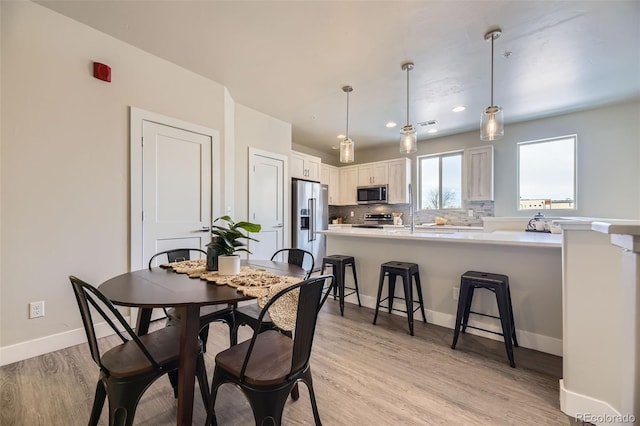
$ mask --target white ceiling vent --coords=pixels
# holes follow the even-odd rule
[[[417,123],[417,126],[422,127],[432,127],[437,125],[437,121],[435,120],[430,120],[426,121]]]

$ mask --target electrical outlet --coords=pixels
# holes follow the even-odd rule
[[[353,217],[354,216],[354,212],[352,211],[350,211],[350,216]]]
[[[458,300],[459,296],[459,287],[455,287],[451,290],[453,290],[453,300],[456,301]]]
[[[43,301],[39,301],[37,302],[31,302],[29,305],[30,311],[29,318],[31,319],[45,316],[45,302]]]
[[[468,209],[468,217],[474,217],[474,210],[472,209]]]

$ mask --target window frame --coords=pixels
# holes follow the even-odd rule
[[[460,149],[461,150],[456,150],[439,153],[421,155],[416,157],[418,188],[417,187],[418,211],[437,211],[444,210],[448,211],[463,210],[464,196],[463,198],[464,174],[464,150]],[[460,167],[461,171],[460,176],[460,206],[451,208],[442,208],[442,197],[443,193],[442,186],[442,158],[455,156],[460,154]],[[438,157],[439,167],[438,179],[439,185],[438,204],[440,207],[433,209],[428,209],[422,208],[423,203],[422,196],[422,177],[423,171],[421,165],[421,160],[427,158],[433,158]]]
[[[520,207],[521,203],[521,193],[520,182],[521,178],[520,171],[520,167],[521,154],[520,147],[526,145],[541,143],[546,143],[569,139],[573,139],[573,208],[544,208],[541,210],[545,210],[558,212],[563,211],[576,212],[578,208],[578,138],[577,134],[570,134],[560,136],[540,139],[520,142],[516,143],[516,170],[517,174],[516,179],[516,211],[521,212],[530,212],[537,209],[525,209]]]

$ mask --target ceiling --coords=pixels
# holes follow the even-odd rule
[[[483,40],[486,31],[500,26],[503,35],[495,41],[494,68],[494,101],[504,108],[505,123],[511,123],[599,106],[640,96],[640,3],[636,1],[311,1],[55,1],[38,1],[38,3],[226,86],[235,101],[292,124],[293,142],[327,152],[339,143],[337,136],[346,129],[346,94],[341,90],[344,85],[354,86],[349,99],[349,136],[356,142],[356,149],[398,142],[400,128],[407,122],[407,75],[400,65],[409,60],[416,64],[410,75],[410,122],[417,127],[419,141],[479,128],[480,112],[490,104],[491,42]],[[437,133],[429,134],[416,123],[437,119]],[[467,110],[455,114],[451,108],[462,104]],[[389,120],[399,124],[395,129],[384,127]]]

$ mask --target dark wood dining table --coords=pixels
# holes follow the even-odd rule
[[[168,269],[158,267],[125,273],[105,281],[99,287],[100,291],[116,305],[140,308],[135,331],[140,335],[147,334],[153,308],[172,307],[182,310],[180,346],[177,425],[192,425],[196,363],[199,346],[198,338],[200,310],[201,306],[220,304],[232,304],[252,298],[227,285],[219,285],[196,278],[190,278],[185,274],[180,274]],[[242,264],[255,269],[264,269],[281,276],[304,276],[305,272],[303,268],[283,262],[263,260],[243,260]]]

